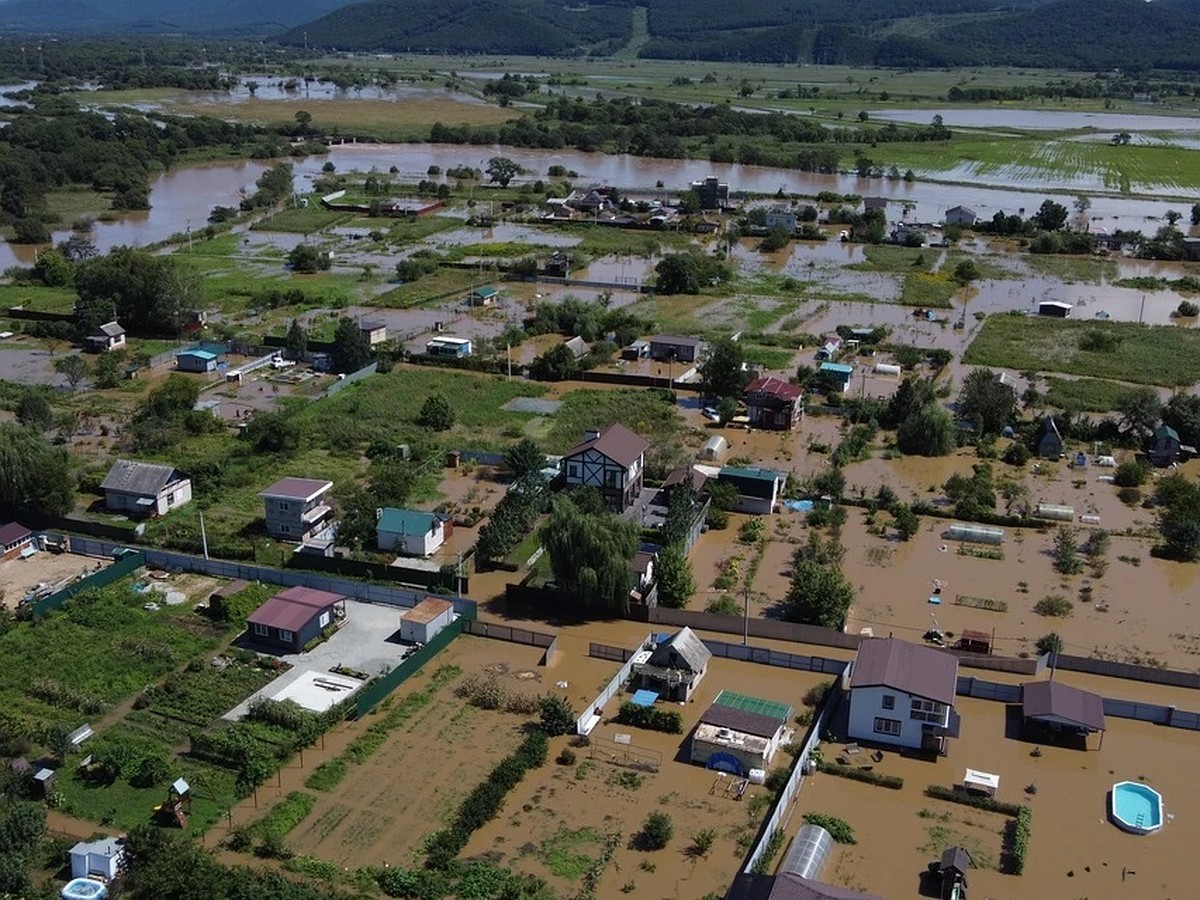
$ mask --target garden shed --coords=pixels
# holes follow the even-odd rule
[[[1045,459],[1058,459],[1063,451],[1063,440],[1053,416],[1046,416],[1040,424],[1036,439],[1035,449],[1038,456]]]
[[[1106,728],[1103,698],[1099,695],[1051,679],[1023,684],[1021,697],[1022,717],[1026,727],[1032,726],[1039,730],[1079,737],[1099,732],[1103,734]]]
[[[446,600],[427,597],[403,614],[401,618],[400,634],[401,640],[410,643],[426,644],[454,619],[454,604]]]
[[[654,691],[666,701],[684,701],[688,700],[705,675],[712,656],[711,652],[691,629],[685,626],[673,636],[658,643],[651,651],[647,661],[634,664],[635,687]]]
[[[776,751],[788,738],[788,726],[794,711],[789,705],[722,690],[713,703],[702,715],[692,737],[690,752],[691,762],[745,777],[752,769],[765,770]]]
[[[99,878],[105,882],[112,881],[118,874],[125,857],[125,845],[122,839],[112,837],[89,842],[79,842],[70,849],[71,874],[73,878]]]
[[[728,442],[724,437],[719,435],[711,438],[706,442],[700,454],[702,459],[709,461],[720,461],[725,455],[728,448]]]

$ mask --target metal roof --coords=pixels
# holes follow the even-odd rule
[[[437,598],[427,597],[402,614],[402,619],[419,624],[428,624],[453,607],[453,603]]]
[[[774,737],[785,724],[774,718],[746,710],[714,702],[701,716],[700,723],[727,729],[747,735],[770,739]]]
[[[712,656],[711,652],[691,629],[685,626],[668,640],[660,644],[652,653],[648,661],[649,665],[664,669],[687,669],[694,673],[702,673]]]
[[[818,370],[839,374],[853,374],[854,369],[853,365],[833,362],[822,362]]]
[[[1057,724],[1064,724],[1094,732],[1105,730],[1105,719],[1102,696],[1053,680],[1046,680],[1022,684],[1022,713],[1024,717]]]
[[[284,477],[259,494],[260,497],[265,497],[289,500],[307,501],[313,499],[329,490],[333,485],[332,481],[292,477]]]
[[[156,496],[171,480],[176,471],[174,466],[126,460],[118,460],[110,470],[101,485],[102,490],[146,496]]]
[[[429,534],[433,529],[438,518],[432,513],[414,510],[393,508],[389,507],[383,509],[377,523],[377,528],[384,531],[406,535]]]
[[[780,722],[786,722],[792,717],[793,708],[785,703],[767,700],[726,690],[721,690],[713,704],[741,710],[770,718]]]
[[[176,355],[179,357],[187,356],[207,361],[213,361],[218,359],[218,354],[208,351],[200,349],[183,350]]]
[[[757,378],[748,384],[744,391],[745,395],[759,393],[787,400],[797,400],[802,394],[802,389],[798,386],[778,377],[769,375]]]
[[[0,547],[23,540],[32,534],[30,529],[14,521],[6,524],[0,527]]]
[[[651,344],[664,344],[678,346],[684,346],[697,347],[704,343],[701,338],[689,336],[669,334],[651,336],[650,340]]]
[[[946,849],[942,855],[939,869],[943,872],[950,868],[965,874],[973,865],[972,860],[968,852],[962,846],[953,846]]]
[[[98,335],[103,335],[107,337],[117,337],[125,334],[126,330],[115,321],[101,324],[93,334]]]
[[[866,639],[861,642],[852,670],[851,689],[869,687],[886,687],[915,696],[952,706],[956,695],[958,664],[956,658],[945,652],[895,639]]]
[[[322,611],[343,599],[340,595],[314,589],[301,587],[293,587],[271,597],[256,609],[247,619],[249,625],[261,625],[273,628],[297,632]]]

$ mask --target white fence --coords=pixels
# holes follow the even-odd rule
[[[635,649],[631,652],[629,657],[617,673],[583,712],[576,723],[576,734],[581,735],[588,735],[600,721],[601,716],[597,714],[597,710],[602,710],[609,700],[618,693],[631,675],[636,653],[649,647],[653,636],[650,632]]]

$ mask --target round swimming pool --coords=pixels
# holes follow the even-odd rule
[[[1138,782],[1123,781],[1113,785],[1111,793],[1111,811],[1114,822],[1117,826],[1131,833],[1144,835],[1152,833],[1162,827],[1163,817],[1161,795],[1149,786]]]

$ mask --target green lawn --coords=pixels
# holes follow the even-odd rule
[[[0,309],[8,309],[19,306],[25,309],[46,312],[73,313],[76,295],[72,287],[48,287],[40,285],[0,285]]]
[[[431,274],[417,280],[402,284],[373,298],[372,305],[397,308],[413,307],[443,299],[459,294],[464,295],[475,287],[491,284],[494,280],[494,273],[472,269],[441,267]]]
[[[683,423],[673,403],[665,402],[660,392],[644,390],[592,390],[580,389],[563,396],[563,404],[553,417],[545,447],[549,453],[562,453],[580,442],[585,431],[591,428],[602,428],[614,422],[619,422],[656,445],[696,436],[686,434]]]
[[[1114,260],[1089,256],[1034,254],[1027,254],[1021,258],[1035,273],[1071,283],[1099,284],[1103,282],[1111,282],[1117,277],[1118,269]]]
[[[1019,315],[995,315],[987,318],[963,357],[966,364],[1002,367],[1023,371],[1055,372],[1171,387],[1200,381],[1200,331],[1168,326],[1144,326],[1131,323],[1103,322],[1080,322]]]
[[[913,272],[904,275],[899,302],[905,306],[940,308],[952,308],[951,299],[959,286],[946,275],[941,273],[931,274]]]
[[[1129,385],[1089,378],[1069,379],[1049,377],[1047,381],[1046,399],[1049,404],[1061,409],[1098,412],[1108,412],[1116,409],[1120,401],[1131,389]]]
[[[336,226],[352,222],[355,218],[354,213],[326,209],[313,201],[308,207],[287,208],[270,214],[253,225],[253,230],[307,234],[314,234]]]

